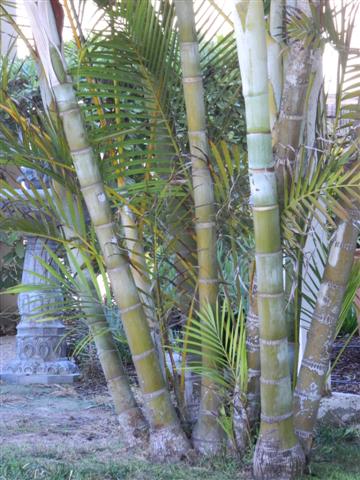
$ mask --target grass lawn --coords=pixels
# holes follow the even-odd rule
[[[229,458],[218,458],[212,461],[204,460],[195,465],[183,463],[162,465],[151,463],[143,459],[127,460],[114,458],[110,461],[102,462],[98,451],[95,459],[88,454],[70,463],[65,463],[56,452],[50,450],[34,457],[27,456],[15,447],[11,449],[1,449],[0,480],[139,480],[222,480],[251,479],[250,456],[242,462]],[[358,429],[352,428],[338,428],[322,427],[317,438],[313,453],[309,474],[304,477],[308,479],[343,480],[360,480],[360,433]]]

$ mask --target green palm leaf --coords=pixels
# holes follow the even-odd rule
[[[206,347],[206,351],[201,353],[199,360],[190,362],[189,367],[191,370],[204,376],[207,376],[222,387],[234,389],[236,384],[241,386],[242,391],[246,391],[247,377],[246,350],[245,339],[245,318],[242,303],[239,304],[238,314],[235,316],[228,301],[226,299],[220,307],[218,303],[214,312],[210,307],[202,313],[199,313],[199,319],[192,318],[188,325],[184,334],[186,341],[179,349],[183,355],[192,354],[198,356],[202,345]],[[202,366],[201,357],[205,356],[217,364],[218,368],[205,368]]]

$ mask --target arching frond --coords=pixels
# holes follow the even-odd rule
[[[299,240],[306,237],[313,216],[323,228],[335,227],[334,214],[344,219],[347,215],[342,205],[347,199],[360,199],[358,189],[360,178],[360,172],[357,164],[349,169],[344,168],[349,158],[350,153],[335,145],[321,155],[316,165],[313,158],[307,166],[303,155],[299,160],[298,167],[298,174],[291,183],[290,187],[285,190],[284,208],[282,212],[282,229],[284,238],[289,246],[289,251],[291,255],[291,249],[300,245]]]
[[[194,354],[198,357],[202,346],[206,347],[206,353],[200,353],[200,359],[190,362],[189,368],[200,375],[209,377],[220,386],[227,389],[234,389],[235,385],[239,385],[242,391],[245,392],[247,383],[247,369],[245,336],[245,319],[242,302],[238,306],[238,312],[234,314],[231,306],[226,299],[221,306],[217,304],[214,312],[210,307],[202,313],[199,313],[199,319],[192,318],[185,330],[184,337],[184,343],[179,349],[183,355]],[[209,359],[216,362],[218,369],[210,368],[203,368],[201,360],[202,355],[206,355]]]

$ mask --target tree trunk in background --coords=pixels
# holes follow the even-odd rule
[[[306,115],[306,102],[309,84],[309,80],[312,64],[312,43],[307,40],[290,40],[286,60],[284,63],[284,80],[278,120],[274,128],[274,147],[279,198],[281,203],[283,202],[285,183],[291,177],[294,172],[296,153],[302,137]],[[310,17],[311,12],[308,0],[301,0],[297,6],[300,12]],[[318,4],[318,0],[313,3]],[[289,14],[294,13],[290,10]]]
[[[67,76],[63,57],[51,39],[56,26],[52,4],[50,0],[28,4],[26,6],[39,55],[56,101],[59,112],[62,118],[65,135],[68,143],[83,196],[100,245],[115,299],[118,305],[142,392],[151,429],[151,446],[153,454],[159,457],[180,457],[188,451],[189,445],[175,412],[161,370],[142,303],[130,270],[128,259],[124,256],[118,243],[112,218],[110,204],[106,196],[99,168],[92,149],[88,141],[84,124],[71,82]]]
[[[311,148],[315,139],[315,124],[317,109],[317,101],[311,105],[311,111],[315,116],[308,117],[310,101],[315,99],[310,95],[315,92],[313,88],[312,68],[314,64],[313,59],[313,43],[306,38],[305,40],[289,39],[288,47],[284,46],[283,86],[277,123],[276,121],[273,132],[274,144],[275,164],[280,207],[284,201],[284,193],[295,174],[297,152],[304,136],[304,128],[314,128],[311,132],[307,131],[307,136],[312,139]],[[301,287],[299,280],[302,274],[302,258],[286,260],[285,290],[287,307],[286,312],[291,370],[296,376],[299,345],[298,335],[299,331],[300,306],[295,299]],[[311,18],[310,4],[308,0],[286,2],[289,16],[301,13]],[[278,20],[277,27],[281,25]],[[318,5],[318,0],[313,3]]]
[[[305,453],[309,454],[312,443],[317,415],[326,375],[328,371],[330,358],[337,321],[341,310],[344,295],[350,276],[355,254],[360,222],[360,210],[358,204],[354,202],[353,208],[348,209],[349,219],[340,221],[331,246],[311,324],[294,396],[294,407],[296,432],[304,447]]]
[[[309,228],[309,232],[302,253],[303,258],[302,277],[302,290],[301,309],[299,327],[299,347],[297,363],[297,369],[299,372],[306,345],[307,337],[309,327],[310,317],[303,312],[313,312],[313,305],[308,302],[307,297],[311,298],[311,290],[319,291],[320,284],[321,280],[315,275],[311,269],[307,268],[311,263],[316,266],[321,278],[324,271],[324,266],[320,256],[317,243],[321,242],[324,246],[328,247],[328,238],[327,233],[319,223],[318,218],[325,220],[323,213],[319,210],[317,210],[317,219],[314,217]],[[312,155],[318,155],[314,150],[316,139],[316,120],[318,111],[319,99],[322,90],[324,78],[322,63],[322,48],[318,48],[314,52],[310,77],[311,91],[309,96],[307,112],[307,117],[305,125],[305,143],[308,148],[306,153],[308,159]],[[328,387],[330,391],[330,376],[328,382]],[[316,166],[316,161],[313,166]]]
[[[261,373],[260,358],[259,320],[257,293],[257,289],[256,272],[254,272],[251,293],[249,300],[249,309],[246,324],[246,339],[247,357],[248,375],[247,398],[247,412],[250,428],[254,428],[255,424],[259,421],[260,415],[260,377]]]
[[[195,26],[195,19],[192,0],[175,0],[175,6],[179,29],[181,60],[184,93],[186,108],[192,167],[193,194],[195,207],[195,226],[197,246],[198,266],[198,278],[200,310],[204,309],[208,305],[215,308],[218,292],[218,278],[216,254],[216,239],[214,197],[213,184],[208,166],[209,156],[209,149],[206,131],[206,119],[203,86],[200,65],[200,58]],[[202,380],[199,418],[193,432],[193,442],[196,449],[205,454],[214,454],[220,451],[224,443],[224,432],[218,420],[221,401],[217,387],[211,379],[203,376]],[[216,368],[215,362],[203,355],[203,365],[207,368]]]
[[[258,313],[257,290],[257,284],[255,266],[254,264],[252,270],[250,277],[249,298],[249,306],[246,321],[246,343],[247,365],[248,380],[246,394],[246,402],[243,401],[242,393],[239,387],[235,386],[234,397],[234,414],[233,427],[235,440],[238,453],[244,453],[251,437],[251,432],[256,431],[260,418],[260,411],[261,407],[260,400],[260,378],[261,374],[260,357],[259,317]]]
[[[156,317],[156,311],[151,289],[151,282],[146,261],[144,249],[139,237],[138,227],[133,214],[128,206],[126,205],[120,207],[121,224],[123,228],[125,241],[129,255],[132,274],[136,285],[146,314],[152,337],[157,353],[164,378],[166,378],[165,371],[165,364],[164,353],[162,347],[161,335],[158,321]]]
[[[260,321],[261,391],[261,420],[260,433],[254,456],[254,474],[257,479],[296,478],[301,474],[304,466],[304,455],[296,437],[293,426],[292,397],[288,358],[287,330],[284,307],[282,251],[281,249],[279,207],[276,184],[270,127],[268,91],[267,54],[266,48],[264,11],[262,2],[242,1],[234,0],[234,21],[246,111],[247,134],[249,169],[254,221],[257,278],[258,284],[258,305]]]

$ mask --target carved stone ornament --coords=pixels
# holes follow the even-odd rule
[[[16,345],[16,358],[6,365],[2,375],[2,380],[11,383],[27,384],[34,383],[48,384],[53,383],[72,383],[79,375],[79,371],[76,365],[66,357],[65,328],[61,320],[61,307],[63,298],[61,290],[56,284],[56,280],[40,261],[51,266],[56,269],[48,249],[55,250],[56,243],[29,236],[27,240],[22,278],[22,285],[36,285],[33,290],[18,294],[18,306],[21,319],[17,328]],[[43,284],[45,289],[40,289]]]

